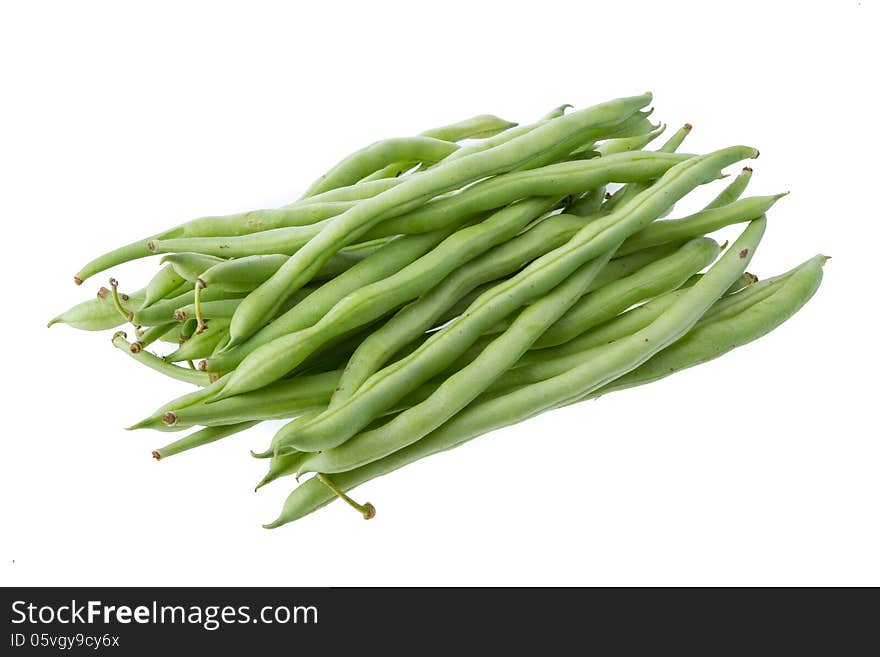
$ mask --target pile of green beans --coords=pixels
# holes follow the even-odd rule
[[[298,483],[271,528],[296,520],[339,498],[370,519],[376,507],[355,502],[348,493],[357,486],[421,458],[546,411],[654,381],[715,358],[764,335],[794,315],[819,289],[826,256],[816,256],[780,275],[762,280],[746,271],[766,229],[768,212],[785,194],[742,197],[753,175],[748,165],[699,211],[666,219],[694,190],[726,176],[725,169],[759,154],[753,147],[733,146],[702,154],[678,152],[692,128],[687,123],[652,151],[666,127],[649,121],[651,94],[641,94],[574,111],[565,104],[523,126],[489,114],[368,145],[345,158],[310,184],[299,198],[282,207],[193,219],[119,247],[88,262],[75,276],[76,283],[136,259],[159,255],[161,267],[142,289],[123,292],[114,277],[96,295],[50,320],[87,331],[114,330],[112,344],[136,362],[197,389],[167,402],[128,428],[186,435],[152,451],[157,461],[241,433],[267,420],[287,420],[267,446],[250,454],[269,461],[267,473],[256,488],[294,474]],[[732,244],[720,244],[711,234],[738,224],[745,225]]]

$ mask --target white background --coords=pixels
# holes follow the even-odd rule
[[[661,585],[880,585],[880,446],[877,439],[877,153],[877,3],[599,3],[534,3],[185,3],[5,2],[0,16],[3,315],[0,583],[4,584],[179,585]],[[253,494],[265,466],[246,453],[267,443],[272,426],[157,463],[149,455],[167,436],[121,429],[187,388],[140,368],[111,347],[108,334],[44,326],[49,317],[95,292],[106,274],[75,288],[70,276],[97,252],[195,216],[279,205],[294,199],[313,178],[345,154],[383,136],[403,136],[484,111],[527,122],[566,101],[579,107],[649,89],[655,93],[656,118],[676,127],[688,120],[696,126],[684,150],[703,151],[741,142],[761,148],[750,193],[793,192],[771,212],[768,233],[750,269],[762,276],[776,274],[819,252],[831,255],[822,289],[799,316],[759,342],[662,382],[540,417],[364,485],[355,495],[378,506],[378,517],[368,523],[339,503],[285,528],[268,532],[259,526],[275,517],[293,482],[282,481]],[[149,261],[113,270],[124,286],[139,287],[156,266]],[[711,189],[679,208],[683,213],[718,190]]]

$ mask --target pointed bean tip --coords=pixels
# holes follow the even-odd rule
[[[284,524],[284,523],[280,517],[272,522],[267,524],[263,524],[262,527],[265,529],[274,529]]]
[[[52,319],[47,323],[47,328],[48,328],[57,323],[61,323],[63,320],[62,321],[60,317],[56,317]]]

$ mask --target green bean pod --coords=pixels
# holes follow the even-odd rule
[[[192,304],[193,298],[193,291],[189,290],[174,297],[161,300],[148,307],[135,311],[132,320],[135,325],[150,326],[167,322],[173,319],[176,310]],[[210,302],[234,299],[240,299],[244,293],[228,292],[216,288],[203,290],[201,296],[202,301]],[[193,318],[194,314],[190,312],[189,316]]]
[[[518,123],[507,121],[491,114],[479,115],[451,124],[427,130],[421,133],[421,136],[452,142],[456,142],[466,139],[473,139],[490,137],[510,128],[515,127]]]
[[[160,262],[170,264],[178,274],[186,281],[194,284],[201,274],[215,265],[227,261],[223,258],[202,254],[182,252],[164,255]]]
[[[179,328],[176,322],[169,322],[154,326],[140,333],[137,340],[130,345],[130,349],[135,352],[139,351],[159,340],[170,330]]]
[[[601,156],[607,157],[609,155],[626,152],[642,150],[665,131],[667,125],[661,124],[656,128],[644,134],[627,137],[620,137],[607,140],[595,146],[595,150]]]
[[[209,382],[209,377],[207,373],[177,366],[167,362],[144,350],[131,351],[131,345],[126,339],[126,334],[118,331],[112,338],[113,345],[136,360],[153,369],[172,378],[199,386],[207,386]]]
[[[163,428],[170,430],[181,430],[195,425],[208,426],[223,425],[250,420],[264,420],[289,418],[320,407],[325,407],[340,376],[339,369],[310,375],[298,376],[292,379],[279,381],[259,391],[248,393],[212,404],[196,403],[174,411],[168,411],[163,414],[162,422]],[[158,428],[155,424],[151,428]]]
[[[741,172],[728,186],[702,209],[709,210],[721,207],[737,201],[744,192],[750,180],[752,173],[752,168],[748,167],[744,167]]]
[[[675,165],[693,156],[688,155],[645,152],[628,152],[592,160],[557,163],[538,168],[499,175],[476,184],[452,196],[433,200],[410,212],[387,220],[365,235],[364,239],[382,236],[386,234],[416,233],[435,228],[464,215],[471,215],[502,206],[527,196],[565,196],[614,182],[624,182],[655,179]]]
[[[110,291],[103,287],[97,297],[77,304],[50,320],[46,326],[50,327],[55,324],[62,323],[81,330],[95,331],[111,329],[125,324],[127,320],[120,314],[110,297]],[[129,295],[122,295],[121,302],[126,312],[133,312],[142,305],[146,290],[142,289]]]
[[[246,430],[258,423],[254,421],[248,421],[224,426],[206,427],[156,450],[152,452],[153,457],[158,460],[210,443]]]
[[[397,185],[400,181],[394,177],[386,178],[381,177],[371,180],[364,179],[354,184],[334,189],[305,199],[301,199],[284,207],[290,207],[340,201],[356,201],[372,197]]]
[[[213,318],[205,329],[180,344],[176,350],[164,357],[167,362],[177,362],[192,361],[209,357],[215,347],[228,336],[228,318]]]
[[[377,142],[358,151],[343,160],[309,186],[302,197],[306,198],[333,189],[353,184],[375,171],[395,162],[410,161],[432,163],[440,161],[459,148],[458,144],[431,137],[422,136],[416,137],[389,139]]]
[[[500,146],[453,161],[446,161],[438,166],[406,179],[399,185],[369,199],[364,200],[329,222],[325,228],[298,251],[274,276],[252,292],[235,313],[230,328],[230,346],[241,344],[269,321],[288,297],[308,281],[327,259],[348,244],[354,243],[391,211],[399,214],[413,209],[431,198],[491,175],[511,170],[576,134],[592,127],[614,127],[650,101],[650,94],[611,102],[564,116]]]
[[[595,290],[575,304],[549,329],[534,342],[535,348],[549,347],[564,343],[588,329],[619,314],[635,304],[679,287],[692,275],[712,263],[721,251],[718,243],[709,238],[697,238],[687,243],[674,253],[662,259],[647,265],[626,277],[621,278]]]
[[[394,403],[411,389],[444,370],[488,329],[522,305],[548,292],[586,262],[600,255],[647,225],[695,187],[714,178],[719,170],[735,162],[758,154],[754,148],[735,146],[687,160],[671,168],[657,183],[620,209],[587,224],[564,245],[539,258],[506,282],[493,288],[474,303],[461,319],[440,331],[411,355],[373,375],[350,397],[286,438],[284,445],[305,450],[350,437],[383,408]]]
[[[399,181],[407,173],[419,166],[421,163],[417,161],[405,161],[403,162],[394,162],[384,167],[361,179],[360,183],[367,183],[379,180],[395,179]]]
[[[141,307],[146,307],[159,300],[164,298],[186,282],[184,278],[178,274],[174,267],[169,264],[161,268],[153,277],[146,286],[145,297]]]
[[[619,254],[623,255],[670,241],[689,239],[704,235],[727,226],[750,221],[760,216],[770,209],[778,200],[788,193],[769,196],[758,196],[741,199],[720,207],[704,210],[683,218],[656,222],[628,238],[620,248]]]

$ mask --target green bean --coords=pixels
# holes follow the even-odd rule
[[[306,203],[273,209],[263,209],[221,216],[208,216],[192,220],[181,225],[179,234],[169,235],[167,239],[178,238],[199,238],[244,236],[282,227],[299,227],[304,229],[309,226],[314,226],[343,213],[356,205],[359,201],[331,201],[322,203]]]
[[[110,298],[110,291],[102,287],[96,298],[90,299],[75,305],[48,322],[47,327],[59,323],[66,324],[81,330],[97,331],[115,328],[127,322],[119,313]],[[122,303],[128,312],[132,312],[142,304],[145,296],[145,290],[143,289],[129,295],[123,295]]]
[[[224,260],[207,269],[198,277],[200,288],[215,287],[230,292],[249,292],[273,275],[287,260],[289,256],[278,254],[246,256],[230,260]],[[369,250],[350,252],[340,252],[331,257],[313,280],[328,280],[346,271],[369,255]]]
[[[651,301],[628,311],[558,346],[541,349],[537,348],[524,355],[504,377],[483,396],[482,401],[503,394],[514,388],[544,380],[567,372],[572,366],[572,362],[579,362],[594,348],[614,342],[645,328],[661,316],[688,291],[683,288],[662,295]],[[760,302],[774,294],[785,282],[785,275],[755,285],[743,294],[727,294],[710,307],[695,326],[700,327],[712,322],[726,320],[750,306]]]
[[[264,255],[279,254],[291,255],[301,248],[317,235],[329,224],[322,223],[309,226],[296,226],[270,229],[245,235],[210,237],[186,237],[152,240],[149,244],[150,251],[155,254],[163,254],[187,251],[224,258],[238,258],[255,255]]]
[[[430,137],[410,137],[379,141],[356,152],[343,160],[309,186],[303,196],[305,198],[333,189],[353,184],[375,171],[395,162],[410,161],[434,163],[440,161],[459,148],[457,144]]]
[[[78,286],[93,275],[129,261],[153,255],[147,246],[151,239],[159,238],[160,233],[128,244],[105,253],[86,263],[74,277],[74,281]]]
[[[558,118],[564,115],[568,109],[572,109],[573,105],[567,103],[558,106],[554,108],[542,117],[542,121]]]
[[[173,328],[177,328],[176,322],[170,322],[151,327],[139,335],[137,341],[131,343],[130,349],[136,353],[153,343],[161,339],[164,334]]]
[[[196,239],[213,239],[246,235],[281,226],[304,228],[339,215],[356,205],[357,201],[339,201],[334,202],[303,204],[284,208],[260,210],[221,216],[210,216],[194,219],[167,230],[139,240],[101,255],[88,263],[75,275],[74,280],[78,285],[96,273],[129,261],[150,256],[157,252],[171,253],[175,251],[155,251],[155,243],[173,243],[177,240]],[[212,253],[204,251],[200,252],[226,258],[224,253]]]
[[[669,241],[688,239],[706,234],[727,226],[752,220],[762,215],[768,210],[788,192],[771,196],[758,196],[741,199],[720,207],[704,210],[683,218],[656,222],[626,240],[619,250],[619,254],[623,255]]]
[[[451,124],[424,131],[421,136],[452,142],[456,142],[466,139],[472,139],[490,137],[510,128],[515,127],[517,123],[507,121],[496,116],[488,114],[483,114]]]
[[[182,252],[164,255],[160,262],[170,264],[183,279],[194,284],[201,274],[213,266],[219,263],[226,262],[224,258],[202,254]]]
[[[282,444],[305,450],[321,449],[320,445],[338,444],[351,436],[379,412],[399,399],[408,391],[446,368],[495,323],[529,301],[549,291],[586,262],[600,255],[652,221],[677,200],[699,185],[714,177],[719,169],[758,152],[739,145],[688,160],[671,168],[656,184],[619,210],[589,223],[564,245],[539,258],[506,282],[493,288],[474,303],[465,315],[449,327],[442,329],[411,355],[375,374],[344,402],[320,416],[306,426],[298,427],[296,435],[286,436]]]
[[[162,359],[144,350],[132,351],[131,344],[127,341],[125,332],[117,332],[112,339],[113,345],[136,360],[153,369],[172,378],[189,383],[202,386],[208,386],[209,378],[207,373],[181,367],[166,362]]]
[[[683,338],[658,354],[637,370],[622,376],[608,385],[605,392],[611,392],[655,381],[686,368],[712,360],[735,348],[756,340],[776,328],[802,308],[816,292],[822,280],[822,268],[828,257],[819,254],[792,270],[773,295],[741,310],[733,317],[726,316],[719,312],[703,326],[698,326]]]
[[[228,334],[228,319],[222,318],[215,318],[208,324],[207,328],[197,333],[183,343],[173,352],[164,357],[167,362],[178,362],[201,359],[209,357],[213,350]]]
[[[401,237],[392,240],[344,273],[323,285],[289,311],[277,318],[240,346],[226,351],[208,360],[207,367],[210,372],[227,372],[237,367],[248,354],[275,339],[313,325],[339,301],[350,293],[395,273],[408,265],[435,247],[452,232],[448,228],[427,233]]]
[[[709,210],[724,206],[734,202],[739,198],[745,190],[750,180],[753,170],[749,167],[744,167],[741,172],[725,189],[702,209]]]
[[[714,240],[707,238],[696,238],[665,257],[645,265],[629,275],[615,279],[589,293],[576,303],[534,342],[535,349],[556,346],[566,342],[587,330],[618,315],[635,304],[677,288],[687,281],[690,276],[707,266],[719,255],[720,247]]]
[[[605,141],[595,147],[595,151],[601,156],[607,156],[612,154],[640,150],[644,149],[649,143],[658,137],[664,132],[666,128],[665,124],[662,124],[651,131],[641,135],[636,135],[631,137],[613,138]]]
[[[567,342],[554,347],[540,348],[537,345],[520,359],[514,367],[505,377],[505,383],[511,386],[518,385],[515,381],[517,369],[528,367],[544,367],[548,361],[561,361],[565,358],[571,358],[593,347],[609,343],[631,334],[647,326],[664,312],[679,298],[686,292],[685,288],[697,282],[688,281],[682,288],[661,295],[641,305],[635,307],[597,326],[590,328]],[[743,274],[725,294],[729,295],[755,282],[755,277],[750,274]],[[726,296],[709,309],[700,321],[705,321],[714,314],[716,306],[720,306],[727,300]],[[544,377],[530,377],[530,380],[538,380]],[[747,298],[754,300],[753,296]]]
[[[393,177],[381,177],[369,180],[366,178],[354,184],[334,189],[305,199],[301,199],[287,206],[290,207],[340,201],[356,201],[372,197],[397,185],[400,181]]]
[[[184,278],[178,274],[174,267],[170,265],[166,265],[151,279],[146,288],[145,297],[142,306],[145,307],[165,297],[186,282]]]
[[[639,366],[661,350],[686,334],[706,311],[744,271],[764,232],[767,219],[761,218],[752,222],[734,244],[697,284],[671,306],[664,315],[642,330],[596,350],[594,356],[585,359],[563,374],[520,389],[487,402],[495,411],[496,422],[501,426],[526,418],[589,393]],[[469,387],[466,382],[459,382],[457,391],[447,389],[463,370],[442,384],[429,400],[403,413],[387,424],[371,432],[359,434],[345,443],[312,455],[304,460],[297,471],[301,474],[307,472],[333,473],[346,471],[390,454],[414,442],[413,436],[422,437],[423,423],[413,427],[402,419],[417,415],[417,409],[425,407],[446,388],[445,394],[462,394],[459,389]],[[485,353],[465,369],[487,366],[485,361],[491,357]],[[505,416],[497,414],[502,408]]]
[[[784,288],[771,298],[752,305],[740,314],[715,324],[710,333],[702,331],[699,322],[689,334],[635,369],[578,400],[597,397],[623,388],[646,384],[671,373],[713,359],[766,334],[794,315],[813,296],[821,281],[821,268],[824,258],[818,257],[797,268],[797,278],[792,277]],[[468,409],[421,440],[406,448],[374,462],[351,471],[334,475],[335,484],[344,491],[349,491],[363,483],[398,469],[421,458],[456,447],[490,430],[495,425],[491,406],[477,405]],[[317,479],[310,479],[294,490],[288,498],[279,517],[265,527],[273,528],[302,517],[335,500],[336,495]],[[668,360],[665,366],[660,361],[661,357]]]
[[[420,166],[420,162],[416,161],[407,161],[403,162],[394,162],[384,167],[361,179],[361,183],[373,182],[380,180],[394,179],[400,181],[403,176],[412,170]]]
[[[148,307],[134,312],[133,321],[136,325],[149,326],[163,323],[174,319],[175,311],[192,303],[193,294],[191,290],[171,298],[162,300]],[[211,302],[215,301],[241,298],[243,293],[228,292],[214,288],[203,290],[201,297],[202,301]]]
[[[180,430],[196,425],[209,426],[229,424],[249,420],[266,420],[293,417],[319,406],[324,408],[339,378],[341,371],[335,370],[311,375],[299,376],[292,379],[279,381],[258,391],[247,393],[212,404],[196,403],[174,411],[168,411],[163,414],[161,427],[167,430]],[[152,424],[150,428],[160,428]]]
[[[564,196],[600,186],[610,182],[622,182],[654,179],[673,166],[691,157],[686,155],[644,152],[629,152],[586,161],[562,162],[535,169],[504,174],[480,182],[450,197],[434,200],[415,210],[390,219],[366,234],[365,238],[379,237],[385,234],[416,233],[435,228],[457,218],[504,206],[519,199],[531,196]]]
[[[434,197],[485,177],[513,169],[575,134],[593,127],[613,127],[650,101],[650,94],[638,97],[617,100],[559,118],[503,145],[453,161],[447,161],[437,167],[405,180],[399,185],[358,204],[332,220],[323,230],[298,251],[274,276],[252,292],[235,313],[230,329],[230,347],[240,344],[268,322],[288,296],[308,281],[330,256],[346,245],[355,242],[391,211],[398,214],[408,211]]]
[[[587,192],[577,198],[573,199],[564,212],[568,214],[584,217],[593,217],[600,209],[604,198],[605,190],[605,186],[603,185]]]
[[[652,130],[656,127],[648,119],[653,110],[645,112],[637,112],[622,121],[611,129],[601,128],[586,129],[571,135],[565,139],[561,140],[551,148],[525,161],[513,169],[513,171],[531,169],[547,165],[569,158],[573,152],[580,150],[590,150],[596,141],[612,138],[630,137],[643,134]]]
[[[249,421],[225,426],[207,427],[171,443],[152,452],[153,457],[158,460],[210,443],[246,430],[259,422]]]
[[[566,109],[572,107],[571,105],[562,105],[549,112],[537,122],[530,124],[514,126],[498,134],[472,144],[468,144],[451,154],[444,161],[449,162],[505,144],[538,128],[545,125],[552,120],[562,117]]]
[[[256,389],[282,377],[328,339],[379,318],[431,289],[437,281],[490,248],[511,238],[529,223],[554,206],[559,198],[538,198],[517,203],[497,212],[482,222],[455,232],[430,252],[390,277],[360,289],[341,300],[328,313],[312,326],[276,339],[249,354],[235,370],[216,400]]]

